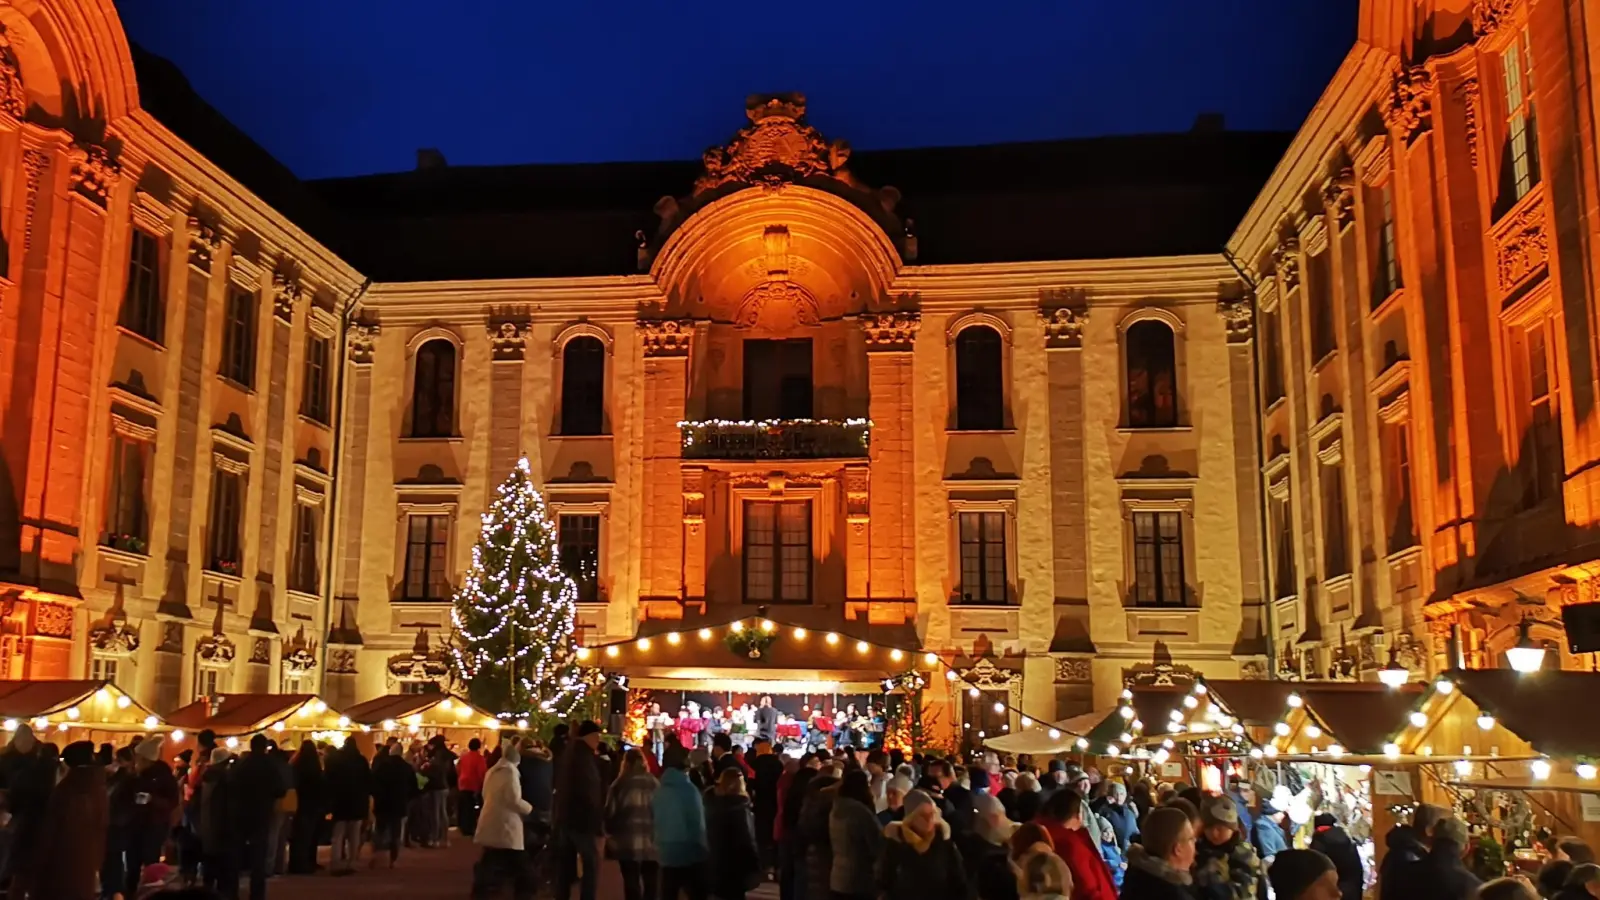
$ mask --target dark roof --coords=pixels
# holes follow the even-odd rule
[[[54,714],[84,702],[108,682],[97,680],[0,680],[0,717],[29,718]]]
[[[302,182],[195,93],[176,65],[134,47],[142,106],[202,154],[366,275],[380,281],[619,275],[636,272],[636,231],[655,234],[659,221],[652,210],[659,198],[688,195],[700,170],[700,161],[441,167],[399,173]],[[897,213],[915,221],[920,265],[1136,257],[1218,252],[1289,145],[1290,133],[1205,131],[977,146],[854,152],[850,169],[864,184],[897,187],[904,196]]]
[[[1242,724],[1248,727],[1271,726],[1282,719],[1289,708],[1287,699],[1302,686],[1294,681],[1205,679],[1204,682],[1211,696]]]
[[[1422,700],[1425,690],[1424,685],[1413,683],[1396,688],[1368,682],[1330,683],[1300,683],[1298,691],[1306,705],[1347,752],[1359,755],[1374,755],[1382,752],[1385,744],[1406,727],[1409,715]]]
[[[318,699],[312,694],[228,694],[223,697],[216,714],[211,716],[209,700],[202,698],[169,714],[166,718],[169,725],[197,731],[209,728],[219,735],[239,735],[259,730],[285,718],[308,702]]]
[[[1538,752],[1558,757],[1600,756],[1600,722],[1592,713],[1595,698],[1600,692],[1600,674],[1578,671],[1542,671],[1524,674],[1508,669],[1452,670],[1445,675],[1482,711],[1494,716],[1502,726],[1529,743]]]

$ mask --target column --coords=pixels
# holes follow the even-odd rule
[[[520,434],[523,420],[522,397],[524,363],[529,326],[526,320],[492,320],[487,324],[491,350],[489,449],[488,502],[493,503],[499,485],[519,459],[522,450]]]
[[[1257,452],[1259,424],[1253,374],[1255,363],[1253,312],[1254,301],[1251,296],[1225,296],[1218,300],[1216,309],[1223,322],[1227,348],[1230,426],[1233,449],[1233,477],[1237,487],[1236,510],[1240,558],[1241,618],[1240,638],[1243,645],[1252,647],[1251,654],[1267,654],[1267,642],[1276,639],[1269,631],[1264,604],[1268,603],[1262,530],[1261,462]]]
[[[867,594],[873,600],[915,600],[914,550],[915,546],[912,395],[914,374],[912,352],[920,320],[919,312],[866,313],[860,317],[868,352],[869,417],[873,424],[869,442],[868,552],[869,560]]]
[[[683,584],[685,599],[704,600],[706,593],[706,549],[705,502],[709,476],[705,467],[684,464],[682,468],[683,538],[684,542],[683,563]]]
[[[644,357],[643,425],[643,515],[640,601],[684,599],[684,508],[679,421],[684,418],[686,401],[688,357],[692,340],[693,322],[689,320],[651,320],[638,323]]]
[[[850,600],[867,600],[870,581],[869,530],[871,519],[870,503],[871,491],[871,465],[847,464],[843,471],[843,484],[847,531],[845,539],[846,553],[846,597]]]
[[[349,380],[344,401],[349,405],[342,412],[346,437],[338,470],[340,507],[337,533],[339,543],[335,550],[338,572],[337,592],[329,624],[330,660],[335,646],[351,647],[363,644],[357,617],[360,590],[364,518],[362,514],[367,492],[365,468],[369,449],[373,363],[381,327],[375,322],[355,322],[347,330],[346,347],[349,359]],[[328,675],[338,674],[329,666]],[[352,654],[351,672],[345,673],[354,676]]]
[[[252,603],[241,587],[241,612],[249,616],[249,630],[264,635],[279,635],[276,618],[278,585],[277,568],[282,558],[278,550],[280,531],[294,532],[297,512],[292,505],[282,503],[285,473],[284,448],[288,417],[295,414],[291,409],[299,384],[293,372],[293,319],[300,296],[299,284],[280,270],[272,272],[270,314],[257,319],[266,323],[267,334],[261,336],[269,368],[258,412],[264,419],[259,457],[260,501],[260,529],[256,549],[256,596]],[[229,265],[240,269],[240,284],[247,283],[258,290],[262,272],[235,253]],[[270,648],[266,662],[258,662],[262,647],[253,641],[251,665],[270,664]],[[293,441],[291,429],[289,442],[292,454]]]
[[[1044,327],[1047,354],[1052,526],[1056,604],[1086,607],[1088,600],[1088,541],[1083,416],[1082,332],[1089,310],[1081,303],[1070,306],[1045,306],[1038,311]],[[1047,302],[1073,299],[1069,296],[1047,298]]]

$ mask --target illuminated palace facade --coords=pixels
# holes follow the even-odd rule
[[[1528,614],[1538,640],[1559,640],[1558,605],[1589,598],[1592,461],[1600,455],[1594,310],[1595,108],[1571,45],[1578,0],[1367,0],[1358,43],[1298,135],[1231,133],[1204,117],[1186,134],[973,148],[855,153],[809,126],[799,95],[751,97],[735,135],[692,163],[460,168],[425,150],[414,172],[303,184],[205,105],[169,64],[129,47],[109,0],[0,2],[0,387],[0,677],[110,677],[158,711],[228,691],[317,690],[336,705],[439,683],[450,602],[496,485],[523,455],[543,488],[580,595],[580,640],[591,645],[756,616],[932,652],[1039,720],[1107,707],[1129,677],[1371,677],[1392,653],[1421,676],[1446,662],[1444,634],[1490,665]],[[716,650],[697,663],[714,678],[761,679],[762,665]],[[983,702],[960,714],[993,729],[996,715]]]

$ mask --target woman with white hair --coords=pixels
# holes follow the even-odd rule
[[[521,781],[518,766],[520,759],[518,738],[513,737],[503,742],[501,759],[486,772],[483,788],[483,805],[473,842],[484,848],[481,860],[475,870],[472,894],[473,898],[487,898],[496,894],[501,880],[510,878],[516,900],[531,900],[535,887],[531,869],[525,862],[523,817],[532,812],[532,806],[522,798]]]

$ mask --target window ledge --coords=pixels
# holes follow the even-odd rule
[[[1349,587],[1353,582],[1353,573],[1347,572],[1325,578],[1322,583],[1323,590],[1336,590]]]
[[[1120,426],[1115,430],[1119,434],[1129,435],[1136,434],[1188,434],[1194,432],[1194,427],[1190,425],[1143,427],[1133,426]]]
[[[1004,436],[1017,434],[1017,428],[985,429],[967,429],[949,428],[946,430],[948,435],[999,435]]]
[[[233,388],[249,396],[255,395],[255,390],[250,386],[237,381],[225,374],[221,373],[217,373],[216,377],[220,382]]]
[[[331,426],[328,422],[305,413],[301,413],[297,416],[301,422],[305,424],[310,425],[324,431],[331,431]]]
[[[458,444],[464,442],[464,437],[460,436],[403,436],[398,439],[401,444]]]
[[[320,600],[320,594],[313,592],[308,592],[299,590],[292,588],[288,588],[287,595],[292,599],[296,599],[311,602],[315,602]]]
[[[126,565],[142,565],[148,562],[150,558],[148,553],[125,550],[101,544],[96,548],[100,557]]]
[[[1370,316],[1375,319],[1384,317],[1401,303],[1401,299],[1405,293],[1405,288],[1401,286],[1393,291],[1373,307]]]
[[[119,323],[116,327],[119,333],[154,350],[164,351],[168,348],[158,340],[150,337]]]
[[[237,587],[242,584],[242,578],[240,575],[227,573],[208,567],[201,572],[204,578],[224,585]]]
[[[1320,372],[1327,365],[1334,361],[1337,357],[1340,350],[1336,347],[1325,351],[1311,366],[1311,370],[1314,374]]]
[[[948,604],[951,609],[1003,610],[1014,610],[1020,608],[1020,603],[1011,601],[999,601],[995,602],[985,601],[965,601],[954,597]]]
[[[1414,541],[1411,545],[1390,552],[1386,557],[1386,561],[1392,565],[1399,564],[1420,558],[1422,551],[1420,543]]]
[[[1171,605],[1124,603],[1125,612],[1155,613],[1197,615],[1201,612],[1200,606],[1178,605]]]
[[[553,433],[546,436],[546,440],[559,441],[603,440],[611,440],[614,436],[611,432],[604,433],[580,435],[558,434]]]
[[[1273,413],[1281,406],[1286,403],[1287,397],[1286,393],[1280,395],[1274,399],[1270,400],[1265,407],[1264,414],[1269,415]]]

